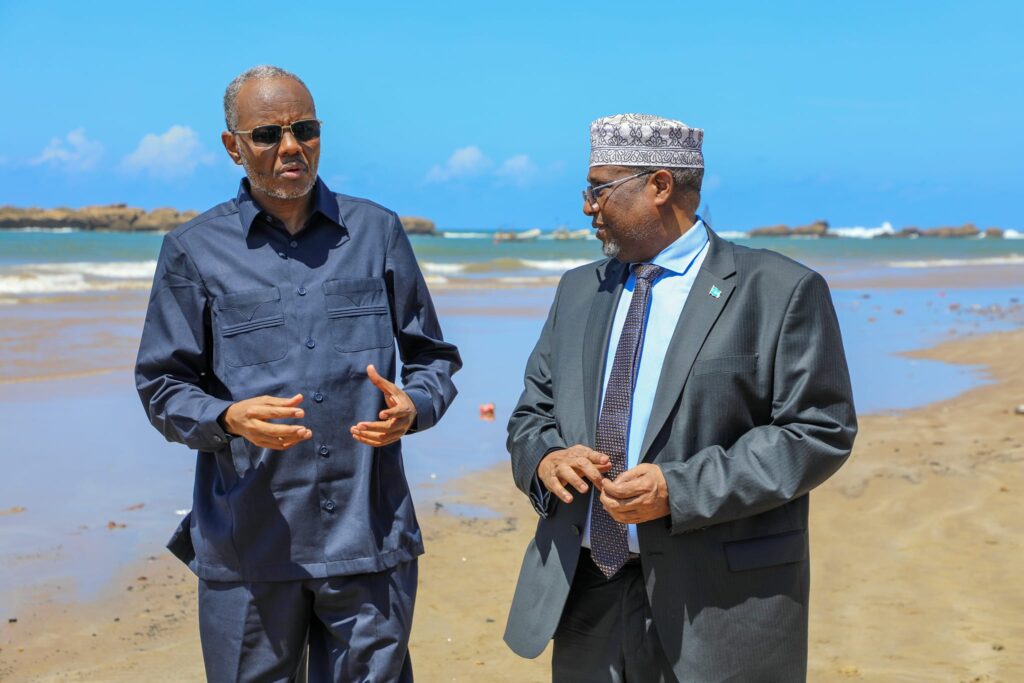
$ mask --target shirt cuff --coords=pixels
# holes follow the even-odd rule
[[[543,518],[547,518],[553,511],[553,497],[551,493],[543,484],[540,480],[538,475],[535,473],[531,482],[528,497],[535,511]]]
[[[201,412],[197,430],[202,444],[210,443],[214,446],[208,449],[201,447],[197,449],[215,451],[227,445],[234,436],[226,432],[220,425],[219,418],[234,402],[214,398],[210,398],[206,403]]]
[[[433,426],[435,422],[434,417],[433,404],[431,400],[431,396],[425,391],[421,389],[407,389],[405,392],[413,402],[416,410],[416,418],[407,433],[421,432]]]

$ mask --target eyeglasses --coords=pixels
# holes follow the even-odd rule
[[[597,204],[602,191],[607,188],[612,187],[630,180],[656,172],[655,170],[647,170],[622,178],[606,183],[595,186],[589,185],[582,191],[582,195],[585,201],[591,206]]]
[[[230,132],[241,135],[249,135],[255,145],[270,147],[277,144],[281,141],[285,130],[289,130],[298,142],[308,142],[320,137],[321,131],[321,121],[314,119],[308,119],[293,122],[288,125],[283,126],[276,124],[261,125],[249,130],[235,130]]]

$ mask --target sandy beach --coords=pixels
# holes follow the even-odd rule
[[[914,355],[955,364],[983,365],[992,382],[953,398],[915,409],[865,417],[853,457],[837,475],[812,494],[812,575],[809,680],[1010,682],[1024,680],[1024,589],[1017,571],[1024,561],[1020,492],[1024,490],[1024,418],[1013,411],[1022,402],[1024,329],[950,341]],[[521,555],[536,518],[512,483],[506,464],[417,491],[419,515],[426,539],[412,645],[418,681],[544,681],[547,676],[547,654],[534,661],[521,660],[506,649],[500,638]],[[68,586],[53,584],[37,587],[30,606],[0,625],[0,681],[195,681],[204,679],[196,622],[194,577],[166,552],[129,566],[93,601],[68,600]],[[449,513],[461,504],[484,507],[493,512],[480,518]]]

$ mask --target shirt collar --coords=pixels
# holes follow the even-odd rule
[[[241,178],[236,201],[244,232],[247,237],[253,223],[264,211],[252,196],[250,183],[248,178]],[[337,202],[333,194],[319,176],[313,189],[314,197],[314,213],[319,213],[323,216],[339,226],[344,227],[340,214]]]
[[[698,256],[705,248],[708,243],[708,234],[702,219],[698,216],[693,226],[653,258],[650,262],[676,274],[685,274],[692,266]]]

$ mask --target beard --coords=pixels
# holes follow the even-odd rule
[[[607,257],[613,258],[617,257],[621,250],[621,246],[615,239],[608,237],[602,244],[602,252]]]
[[[316,182],[316,175],[312,174],[300,185],[283,187],[277,184],[273,175],[261,173],[253,168],[244,154],[240,160],[252,187],[266,195],[279,199],[298,199],[306,196],[310,193]]]

